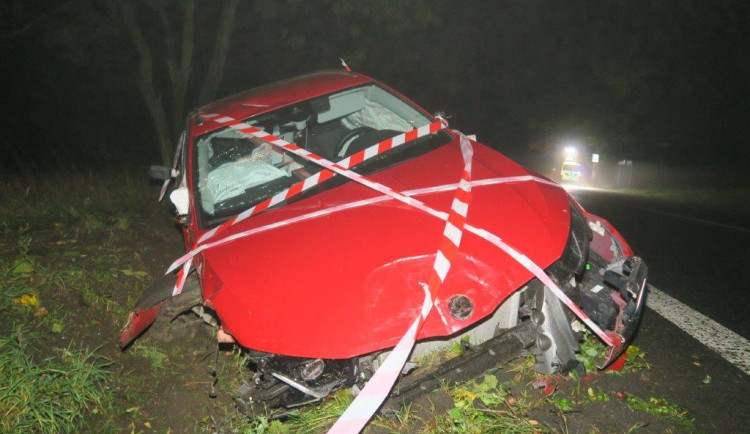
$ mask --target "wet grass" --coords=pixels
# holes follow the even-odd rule
[[[111,392],[106,385],[111,373],[108,369],[112,362],[96,353],[96,348],[57,348],[54,355],[38,360],[31,355],[35,352],[32,348],[40,338],[28,329],[16,328],[7,335],[0,337],[0,432],[70,432],[81,426],[86,416],[103,413],[110,408],[112,400]]]
[[[674,424],[685,430],[694,431],[695,427],[694,419],[690,418],[687,410],[679,406],[669,403],[666,399],[654,397],[645,399],[632,395],[628,394],[625,399],[627,403],[633,410],[640,411],[659,417],[669,423]]]
[[[543,426],[536,420],[527,416],[528,410],[538,404],[526,394],[515,396],[511,389],[517,383],[512,380],[500,383],[496,375],[485,375],[481,381],[471,381],[454,385],[446,389],[454,403],[454,408],[437,419],[434,427],[429,427],[429,432],[468,433],[500,432],[509,433],[533,433],[552,432],[548,428]]]
[[[68,175],[37,180],[0,181],[0,196],[4,199],[0,211],[0,317],[4,318],[0,325],[0,432],[76,432],[87,426],[113,431],[120,430],[114,425],[116,383],[112,360],[102,346],[108,344],[102,332],[123,319],[131,296],[115,293],[125,278],[129,285],[136,281],[135,290],[142,288],[141,275],[134,275],[140,260],[117,243],[142,209],[144,189],[135,187],[135,182],[126,175],[110,175],[95,179],[92,175]]]
[[[36,224],[63,223],[81,223],[82,229],[88,232],[109,227],[126,228],[130,223],[130,214],[135,210],[146,210],[154,198],[146,196],[153,190],[148,188],[148,182],[145,176],[135,178],[125,171],[121,173],[96,173],[80,174],[72,173],[50,174],[37,178],[24,178],[0,179],[0,195],[4,202],[0,210],[0,220],[6,229],[30,227]]]
[[[28,237],[18,239],[18,251],[15,257],[0,259],[0,315],[3,319],[0,331],[0,432],[70,432],[81,426],[87,417],[102,415],[112,407],[112,392],[108,387],[111,361],[98,353],[99,348],[83,345],[79,342],[69,341],[66,346],[54,339],[45,338],[47,334],[58,335],[65,331],[69,317],[53,308],[50,299],[43,295],[45,287],[61,279],[50,268],[36,262],[29,252],[30,244]]]

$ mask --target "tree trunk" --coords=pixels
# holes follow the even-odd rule
[[[119,1],[119,6],[125,26],[134,44],[139,57],[139,87],[151,115],[156,132],[161,157],[165,165],[171,164],[174,147],[173,143],[177,132],[181,130],[184,117],[187,86],[191,73],[194,43],[195,0],[184,0],[183,7],[182,38],[180,48],[180,56],[177,60],[177,44],[163,3],[151,3],[152,8],[158,15],[163,27],[167,69],[171,88],[171,113],[167,114],[160,93],[155,89],[153,55],[135,16],[133,7],[129,0]],[[199,96],[200,103],[205,103],[214,97],[222,77],[233,30],[235,12],[240,0],[225,0],[222,5],[211,59]]]
[[[172,75],[172,125],[175,131],[180,131],[185,120],[185,95],[193,61],[193,30],[195,26],[195,0],[187,0],[184,4],[185,11],[182,22],[182,52],[180,55],[180,66]]]
[[[239,0],[225,0],[223,4],[217,29],[214,47],[211,59],[200,94],[199,99],[200,104],[206,103],[214,98],[223,74],[223,70],[225,63],[231,39],[231,33],[233,29],[234,17]]]
[[[126,0],[119,3],[125,25],[139,55],[139,87],[151,115],[157,135],[158,145],[163,164],[167,166],[171,164],[173,149],[172,140],[165,110],[160,97],[156,92],[153,80],[153,63],[151,51],[137,22],[130,2]]]

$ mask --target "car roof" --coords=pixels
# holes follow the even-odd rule
[[[275,82],[236,94],[206,105],[198,110],[196,114],[220,114],[238,119],[243,119],[280,108],[298,101],[304,100],[374,81],[373,79],[361,74],[337,70],[322,71]]]

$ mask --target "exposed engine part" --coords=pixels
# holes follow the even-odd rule
[[[592,269],[584,274],[583,279],[580,285],[580,291],[578,295],[578,303],[582,310],[596,323],[605,330],[610,330],[614,327],[619,311],[611,296],[612,290],[610,285],[606,284],[601,274],[606,270]]]
[[[482,343],[467,349],[463,356],[446,361],[433,371],[417,373],[403,378],[398,389],[393,391],[393,395],[384,406],[393,410],[421,395],[440,387],[444,381],[469,381],[497,364],[506,363],[522,354],[522,350],[532,345],[535,339],[535,333],[528,320],[510,329],[505,329],[496,336]],[[254,404],[263,407],[283,407],[290,408],[310,402],[318,401],[318,399],[304,393],[273,376],[274,383],[268,384],[261,379],[264,375],[257,373],[252,383],[243,382],[236,392],[236,401],[240,410],[248,414]],[[358,377],[362,380],[352,386],[352,391],[356,393],[360,390],[357,384],[364,384],[364,371],[368,371],[378,354],[372,354],[358,358]],[[282,411],[271,417],[283,417],[286,413]]]
[[[573,315],[552,292],[535,278],[529,285],[524,304],[519,311],[520,317],[528,317],[537,334],[536,343],[531,347],[536,359],[535,368],[538,373],[549,374],[556,372],[566,372],[578,367],[579,363],[574,354],[579,350],[578,339],[571,326],[571,322],[576,320]],[[575,205],[571,203],[569,207],[571,220],[568,238],[562,257],[546,270],[549,275],[570,298],[577,301],[581,296],[579,282],[597,273],[588,264],[592,234],[586,220]]]
[[[606,330],[610,330],[614,327],[619,311],[611,296],[612,290],[605,285],[601,285],[597,284],[582,291],[579,300],[579,305],[584,312],[596,323],[602,328]]]
[[[579,277],[584,272],[588,259],[592,237],[591,230],[587,224],[586,220],[581,214],[576,206],[571,203],[569,206],[570,212],[570,231],[567,243],[561,258],[556,264],[560,267],[571,272]]]
[[[320,400],[325,397],[338,386],[344,383],[345,380],[340,380],[329,383],[320,387],[314,388],[307,387],[304,385],[289,378],[277,373],[271,374],[278,379],[305,394]]]
[[[325,368],[325,362],[321,359],[312,359],[314,360],[309,360],[303,363],[303,366],[300,373],[302,378],[306,381],[311,381],[317,379],[323,372]]]
[[[260,402],[269,407],[278,407],[293,408],[323,398],[335,390],[353,385],[359,378],[360,367],[357,363],[357,359],[339,360],[310,359],[282,356],[250,350],[248,350],[248,359],[255,373],[251,386],[238,398],[248,401]]]
[[[270,408],[279,407],[291,408],[317,400],[340,388],[363,386],[384,361],[389,352],[377,352],[346,360],[334,359],[308,359],[282,356],[251,350],[247,350],[250,367],[256,373],[251,383],[238,389],[238,405],[245,408],[250,402],[261,403]],[[526,289],[522,288],[497,309],[494,314],[460,334],[443,339],[436,339],[419,342],[402,372],[404,376],[416,370],[416,376],[421,375],[418,369],[420,357],[440,349],[450,347],[459,341],[470,354],[481,344],[492,340],[505,330],[517,328],[518,308],[521,295]],[[465,308],[471,309],[472,303],[467,296],[458,301],[461,314],[470,314]],[[523,346],[530,346],[534,335],[525,337],[529,342]]]

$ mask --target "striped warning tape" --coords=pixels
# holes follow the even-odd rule
[[[261,139],[322,166],[332,172],[346,177],[404,203],[446,221],[440,247],[433,268],[433,275],[425,289],[425,300],[419,315],[392,353],[378,370],[362,391],[362,399],[354,401],[331,432],[356,432],[362,429],[382,403],[395,382],[414,344],[420,328],[434,304],[434,298],[450,268],[451,260],[457,253],[464,228],[504,251],[538,278],[608,345],[613,346],[613,340],[586,316],[533,261],[506,243],[499,237],[485,230],[471,226],[465,222],[471,185],[470,176],[471,147],[468,140],[461,134],[462,155],[468,163],[455,194],[450,213],[436,211],[420,201],[351,171],[343,165],[334,163],[264,131],[226,116],[221,117],[213,116],[215,122],[229,126],[243,134]],[[175,293],[179,293],[194,256],[206,248],[221,243],[215,242],[196,247],[171,265],[168,273],[182,265]],[[226,242],[239,238],[241,234],[226,237]]]
[[[418,200],[397,192],[386,186],[373,181],[336,163],[334,163],[260,129],[246,124],[230,117],[211,114],[203,116],[220,124],[226,125],[247,136],[259,138],[273,145],[289,151],[307,160],[318,164],[331,171],[346,177],[404,203],[443,220],[447,220],[448,214],[435,210]],[[535,264],[527,257],[506,243],[499,237],[485,230],[471,227],[467,224],[467,229],[498,247],[512,257],[538,278],[551,289],[553,293],[602,339],[604,343],[611,347],[614,343],[613,338],[603,331],[577,306],[564,294],[542,269]],[[174,271],[205,248],[198,246],[173,263],[168,269],[167,273]],[[181,286],[177,285],[172,294],[180,294]],[[228,237],[228,241],[240,238],[235,235]],[[190,267],[183,267],[182,272],[187,273]]]
[[[302,215],[282,220],[263,226],[257,227],[233,234],[229,236],[216,238],[200,245],[176,260],[172,265],[168,272],[174,271],[186,262],[203,251],[211,248],[232,242],[236,240],[304,221],[321,217],[346,210],[392,200],[389,196],[382,195],[338,205],[328,208],[318,210]],[[492,178],[471,181],[472,187],[527,182],[531,181],[543,184],[558,186],[547,180],[530,175],[516,176]],[[458,183],[447,184],[416,189],[402,192],[405,196],[418,196],[449,191],[453,191],[458,187]]]
[[[327,169],[322,170],[299,182],[252,207],[202,235],[197,244],[203,243],[237,223],[291,198],[320,184],[335,176],[335,173]],[[414,129],[382,141],[343,159],[336,164],[346,169],[350,168],[392,149],[443,129],[447,126],[439,120],[428,125]],[[217,115],[207,115],[203,117],[214,117]]]
[[[453,200],[444,228],[439,248],[437,252],[429,282],[423,286],[425,297],[420,313],[412,325],[355,399],[329,431],[329,433],[355,433],[361,431],[387,397],[396,381],[415,344],[418,335],[437,298],[438,294],[452,263],[458,252],[465,224],[471,196],[471,170],[473,150],[469,141],[464,135],[459,133],[461,150],[464,161],[464,170]]]
[[[273,145],[293,153],[307,160],[322,166],[329,171],[346,177],[402,202],[444,219],[444,213],[437,212],[419,201],[404,195],[386,186],[373,181],[347,168],[376,155],[379,149],[389,149],[415,139],[432,133],[444,128],[443,121],[438,121],[403,134],[396,140],[386,140],[370,147],[350,157],[345,158],[339,163],[333,163],[313,153],[266,132],[259,128],[251,126],[227,116],[221,117],[217,115],[204,115],[203,117],[228,126],[244,135],[259,138]],[[200,246],[195,246],[192,250],[172,264],[167,271],[167,273],[173,272],[178,267],[197,254]],[[215,235],[216,230],[207,232],[208,237],[202,235],[203,242]],[[244,219],[251,215],[252,209],[242,213]],[[234,224],[239,220],[235,219],[225,223]],[[318,177],[309,184],[316,182],[320,182]],[[273,196],[270,200],[277,204]],[[176,288],[176,293],[180,292],[181,288]]]

